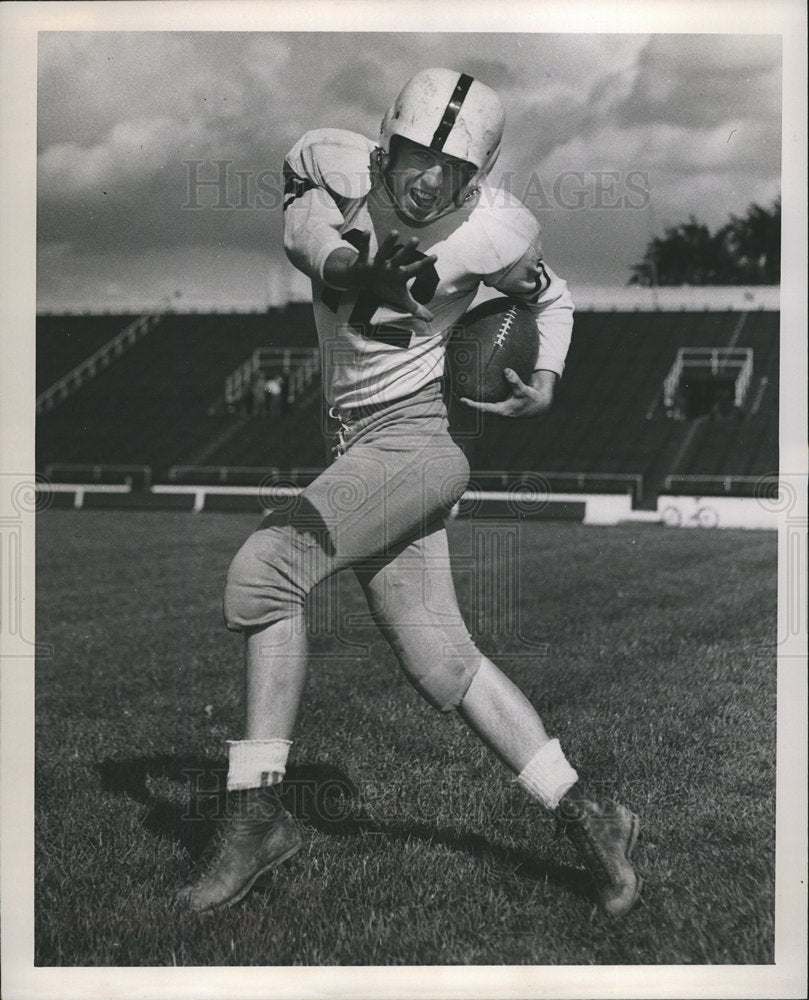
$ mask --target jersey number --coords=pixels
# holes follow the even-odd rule
[[[538,272],[534,288],[534,294],[531,301],[535,301],[550,287],[551,281],[550,277],[547,272],[542,255],[536,260],[536,265]]]
[[[408,330],[387,329],[371,323],[372,318],[379,307],[385,303],[371,291],[363,289],[359,293],[348,320],[349,325],[360,335],[400,348],[406,348],[410,346],[411,334]],[[421,304],[425,304],[433,298],[439,281],[438,275],[432,263],[427,269],[419,274],[410,290],[414,299]],[[336,312],[345,292],[330,288],[324,288],[320,299],[332,312]],[[362,234],[360,230],[353,229],[342,235],[344,239],[357,249],[361,246]],[[401,263],[408,264],[423,259],[426,255],[416,250],[412,250]],[[401,249],[398,244],[395,249]]]

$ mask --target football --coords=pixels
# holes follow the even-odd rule
[[[447,372],[452,393],[458,398],[466,398],[482,402],[499,402],[510,396],[510,386],[503,373],[505,368],[512,368],[524,382],[529,382],[537,360],[539,336],[534,315],[525,305],[511,298],[503,297],[485,302],[465,314],[453,329],[447,347]]]

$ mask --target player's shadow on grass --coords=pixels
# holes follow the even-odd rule
[[[580,896],[589,894],[589,880],[582,871],[547,860],[532,851],[516,849],[462,828],[436,826],[423,819],[378,819],[369,814],[354,783],[343,771],[332,765],[314,763],[289,767],[279,792],[282,803],[304,828],[308,826],[332,836],[368,835],[393,840],[419,840],[427,844],[437,844],[510,869],[531,880],[562,885]],[[216,822],[225,816],[227,767],[225,761],[195,756],[158,755],[145,757],[104,760],[99,767],[102,789],[125,795],[147,807],[141,823],[150,833],[179,842],[194,860],[199,859],[211,838]]]
[[[180,842],[195,860],[201,855],[213,832],[216,822],[226,815],[226,787],[227,765],[225,761],[195,756],[156,755],[124,759],[106,759],[99,767],[102,789],[124,795],[147,807],[141,822],[151,833]],[[282,803],[300,823],[332,835],[344,836],[355,835],[373,826],[374,821],[358,803],[358,791],[348,777],[335,766],[317,764],[290,766],[279,791]]]

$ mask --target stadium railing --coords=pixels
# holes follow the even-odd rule
[[[116,358],[120,357],[124,352],[158,324],[162,318],[162,314],[143,315],[126,327],[118,334],[39,395],[36,400],[36,413],[40,414],[49,410],[77,390],[89,379],[105,368]]]
[[[663,489],[665,493],[677,495],[705,495],[762,496],[773,488],[778,482],[777,472],[761,476],[719,475],[671,475],[664,478]]]
[[[503,472],[480,471],[471,473],[470,488],[481,491],[503,491],[548,494],[556,492],[623,494],[630,495],[635,503],[643,498],[643,477],[639,474],[608,474],[567,471],[512,470]],[[164,478],[170,484],[194,486],[220,485],[254,487],[274,485],[304,487],[313,481],[324,469],[319,466],[299,466],[290,468],[218,465],[201,466],[176,465],[169,468]],[[78,484],[107,483],[125,483],[135,489],[150,489],[154,479],[152,467],[144,465],[51,463],[44,467],[45,478],[53,482],[70,482]]]
[[[169,468],[166,479],[171,483],[203,486],[217,484],[228,485],[261,486],[279,483],[285,485],[304,486],[309,484],[323,471],[323,467],[293,467],[286,469],[270,467],[217,465],[205,466],[177,465]]]
[[[130,488],[148,490],[152,483],[152,467],[148,465],[124,464],[89,464],[49,463],[44,468],[44,477],[52,483],[105,484],[115,484],[126,485]]]
[[[547,471],[526,469],[500,472],[482,471],[472,471],[470,487],[482,490],[522,490],[537,493],[551,493],[555,492],[629,494],[635,503],[643,499],[643,476],[639,474],[605,473],[588,473],[563,470]]]
[[[288,401],[293,402],[312,382],[320,374],[320,352],[316,348],[302,349],[257,347],[251,355],[225,378],[224,397],[226,405],[238,405],[250,389],[252,377],[256,371],[273,372],[282,372],[288,375],[289,383],[287,387]]]

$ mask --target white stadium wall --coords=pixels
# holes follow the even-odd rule
[[[577,311],[778,311],[780,307],[780,286],[684,286],[649,288],[633,286],[603,287],[582,286],[571,283],[570,287]],[[167,310],[179,313],[247,313],[263,312],[269,307],[277,308],[292,302],[311,301],[310,286],[296,277],[286,290],[285,299],[276,282],[272,284],[266,296],[249,301],[233,301],[180,298],[169,305]],[[124,309],[119,301],[98,302],[91,308],[76,309],[69,307],[62,309],[51,303],[42,306],[38,311],[41,315],[100,314],[136,313],[166,310],[167,302],[129,302]],[[472,305],[499,295],[495,290],[483,288]]]
[[[673,527],[708,527],[758,529],[778,529],[778,512],[767,502],[758,498],[708,497],[682,496],[658,496],[657,513],[662,524]]]
[[[645,288],[634,286],[611,288],[571,286],[571,291],[578,311],[742,311],[778,311],[780,307],[780,286],[688,286]]]
[[[611,526],[631,522],[657,524],[665,528],[730,528],[778,530],[779,502],[753,498],[678,496],[659,496],[655,511],[633,509],[630,494],[573,494],[552,492],[535,495],[519,493],[519,503],[530,508],[532,499],[536,500],[536,511],[523,516],[540,516],[552,519],[569,503],[583,507],[582,523],[589,525]],[[264,487],[161,484],[152,485],[148,491],[133,491],[131,484],[105,485],[101,484],[36,482],[39,509],[47,509],[58,495],[63,500],[58,505],[80,509],[98,506],[101,500],[104,507],[135,506],[139,507],[185,509],[196,514],[210,508],[212,499],[228,498],[228,510],[257,509],[259,502],[267,508],[277,496],[289,497],[301,491],[296,487]],[[511,509],[501,493],[475,490],[474,499],[503,503],[503,510]]]

